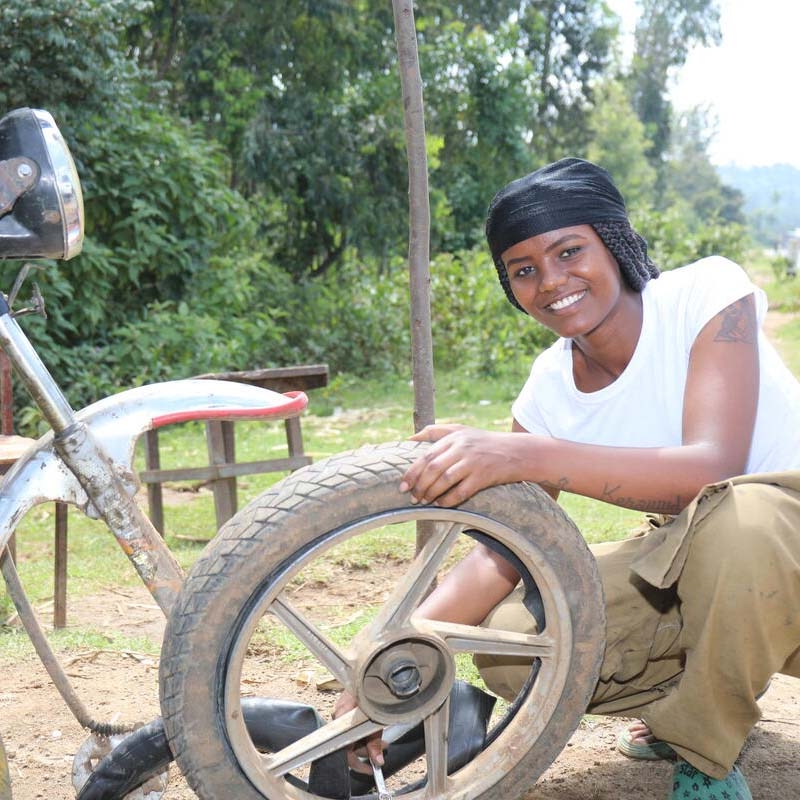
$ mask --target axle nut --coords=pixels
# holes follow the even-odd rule
[[[392,693],[399,698],[408,698],[416,694],[419,690],[422,682],[422,678],[418,666],[414,660],[407,658],[400,658],[390,663],[385,676],[386,683]]]

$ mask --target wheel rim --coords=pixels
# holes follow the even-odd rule
[[[421,759],[424,781],[401,773],[389,787],[406,792],[409,798],[477,797],[509,772],[538,739],[556,710],[568,677],[573,643],[567,595],[543,553],[508,526],[473,512],[425,507],[400,509],[376,514],[323,534],[292,553],[254,595],[249,609],[240,616],[228,653],[223,690],[224,716],[227,736],[238,763],[254,786],[270,799],[316,797],[285,778],[288,774],[302,779],[309,762],[357,742],[387,726],[424,722],[425,752]],[[321,667],[359,698],[359,707],[278,752],[266,754],[257,751],[247,731],[241,708],[242,687],[248,673],[254,643],[267,619],[270,636],[279,628],[289,633]],[[477,530],[511,550],[531,577],[541,595],[545,624],[542,632],[530,634],[412,619],[412,614],[446,564],[470,538],[466,530]],[[347,547],[387,530],[409,529],[413,541],[414,522],[435,522],[434,533],[414,560],[399,569],[397,582],[354,634],[333,636],[318,609],[298,608],[295,589],[313,569],[316,561],[331,557],[339,547]],[[456,772],[448,775],[447,756],[448,695],[461,661],[479,653],[529,658],[536,666],[535,679],[504,715],[493,721],[487,748]]]

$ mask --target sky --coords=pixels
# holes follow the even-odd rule
[[[796,0],[720,0],[722,44],[714,48],[697,48],[691,52],[671,91],[672,104],[678,111],[698,106],[710,109],[710,118],[718,123],[716,133],[709,147],[710,159],[717,165],[735,164],[745,167],[787,163],[800,168],[800,6]],[[607,0],[609,6],[622,18],[624,31],[632,32],[637,17],[636,0]]]

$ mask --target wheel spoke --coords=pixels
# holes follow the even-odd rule
[[[406,623],[433,583],[440,567],[454,545],[462,526],[454,523],[442,535],[432,535],[420,551],[403,577],[397,584],[370,625],[366,635],[373,639],[377,638],[385,631]]]
[[[437,712],[426,718],[424,723],[427,769],[427,781],[425,797],[433,798],[442,796],[446,790],[448,762],[447,744],[450,700],[448,699]]]
[[[528,634],[511,631],[450,623],[433,620],[425,620],[424,626],[445,639],[450,649],[456,652],[465,652],[547,659],[552,658],[556,650],[556,644],[552,637],[542,634]]]
[[[360,710],[356,708],[330,722],[319,729],[303,737],[277,753],[264,756],[262,760],[264,769],[274,777],[278,778],[308,763],[353,744],[380,730],[382,726],[368,719]]]
[[[275,615],[308,649],[331,673],[345,688],[350,687],[351,664],[340,649],[291,603],[281,593],[273,602],[270,609]]]

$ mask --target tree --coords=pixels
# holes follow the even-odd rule
[[[688,54],[694,46],[707,46],[720,43],[719,11],[717,0],[639,0],[641,12],[635,31],[635,51],[629,75],[629,81],[632,101],[640,120],[644,123],[651,145],[648,154],[651,164],[661,173],[661,162],[669,146],[672,118],[672,108],[668,98],[669,82],[674,71],[685,63]]]
[[[405,240],[406,177],[393,25],[388,4],[377,9],[365,0],[290,0],[280,5],[252,0],[230,2],[156,0],[149,23],[130,30],[130,45],[142,64],[170,81],[168,100],[224,147],[231,160],[231,184],[249,197],[266,197],[272,211],[262,230],[283,266],[298,277],[319,275],[339,264],[348,247],[385,264]],[[435,243],[454,249],[476,240],[491,193],[520,172],[585,144],[585,113],[593,79],[607,66],[616,25],[601,0],[522,0],[464,0],[457,4],[434,0],[421,7],[417,20],[431,150],[439,160],[432,168]]]
[[[605,81],[594,91],[595,103],[588,121],[591,138],[587,150],[587,157],[605,168],[610,172],[621,191],[629,208],[648,207],[653,204],[656,179],[656,172],[647,160],[647,153],[650,143],[646,136],[644,126],[631,106],[629,98],[623,85],[616,81]]]
[[[518,49],[519,32],[516,26],[505,23],[491,33],[478,24],[470,28],[461,20],[454,20],[439,30],[436,36],[426,34],[421,56],[426,82],[427,129],[440,145],[431,161],[431,180],[434,208],[434,248],[451,252],[473,246],[483,239],[483,224],[490,199],[500,186],[530,169],[532,159],[528,142],[530,119],[528,114],[534,83],[530,62]]]
[[[119,100],[121,91],[126,94],[141,76],[124,52],[118,33],[127,24],[140,18],[147,7],[145,0],[51,0],[33,4],[25,0],[3,0],[0,10],[0,108],[8,110],[23,106],[42,107],[51,111],[67,133],[83,114],[102,112],[105,106]]]
[[[601,0],[533,0],[523,4],[520,12],[521,44],[538,79],[537,91],[530,109],[529,119],[532,148],[540,164],[571,153],[584,151],[587,142],[586,115],[591,103],[594,82],[611,66],[612,45],[618,35],[618,20]]]
[[[147,6],[138,0],[51,0],[37,5],[21,0],[7,0],[0,8],[0,59],[7,67],[0,76],[0,96],[8,107],[30,105],[48,108],[54,115],[75,157],[84,190],[86,241],[83,254],[68,262],[50,265],[47,282],[49,323],[39,339],[50,363],[58,370],[80,374],[93,347],[105,345],[112,327],[145,317],[151,304],[180,301],[220,252],[229,255],[254,244],[248,205],[227,185],[228,165],[218,146],[204,138],[201,129],[161,110],[153,99],[153,76],[130,58],[123,36],[125,22],[140,20]],[[7,286],[17,264],[3,264],[2,275]]]
[[[723,223],[745,224],[745,216],[743,208],[744,196],[740,190],[724,184],[708,155],[708,149],[713,132],[706,113],[701,109],[697,108],[681,115],[673,129],[672,141],[667,160],[666,183],[668,195],[676,200],[680,199],[689,205],[691,216],[707,224],[715,219]]]
[[[366,255],[385,255],[403,240],[405,162],[390,7],[375,10],[363,0],[292,0],[279,4],[242,0],[222,4],[204,0],[189,5],[157,0],[150,25],[130,32],[140,59],[170,78],[170,99],[189,119],[203,126],[207,136],[221,143],[231,159],[231,185],[250,198],[267,198],[270,210],[261,232],[280,264],[299,278],[320,275],[339,263],[347,248],[355,245]]]

